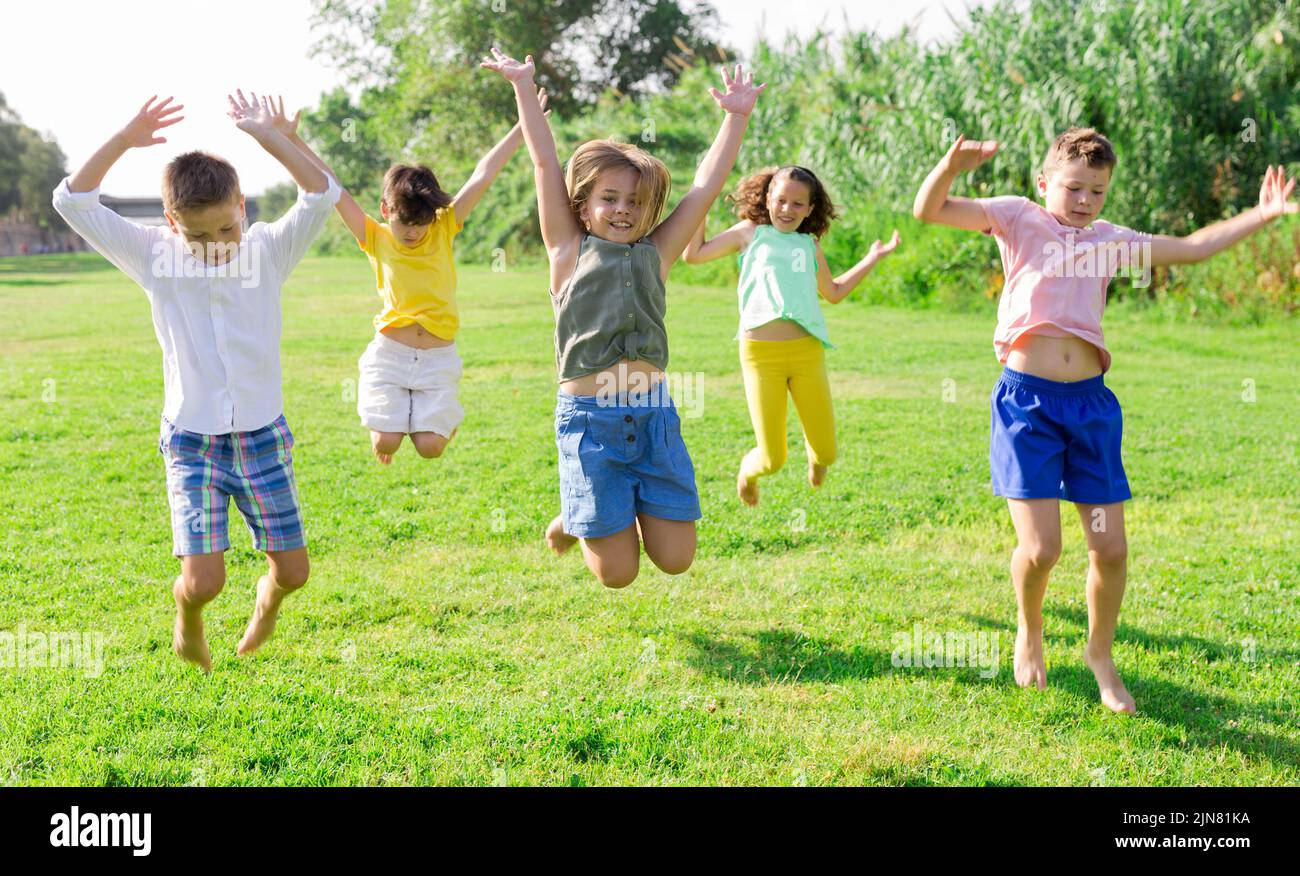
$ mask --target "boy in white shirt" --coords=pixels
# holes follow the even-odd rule
[[[238,94],[229,99],[231,119],[287,168],[300,189],[297,203],[277,222],[255,224],[244,234],[244,201],[234,169],[222,159],[197,151],[175,157],[164,171],[163,197],[167,226],[142,226],[127,220],[100,204],[98,187],[108,170],[129,149],[166,142],[157,132],[182,120],[181,106],[150,98],[135,117],[54,191],[53,206],[74,230],[146,292],[163,357],[165,398],[159,446],[165,460],[175,553],[182,566],[172,588],[177,609],[172,646],[178,655],[210,672],[211,662],[200,612],[224,587],[228,502],[232,496],[270,567],[258,582],[254,613],[236,652],[252,653],[271,636],[282,598],[307,582],[309,563],[291,460],[293,438],[283,417],[279,359],[281,286],[328,218],[340,194],[336,182],[309,162],[276,128],[267,102]]]

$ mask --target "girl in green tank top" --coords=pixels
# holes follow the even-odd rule
[[[737,476],[737,493],[748,506],[758,504],[758,478],[779,471],[786,459],[787,396],[793,397],[804,431],[810,485],[818,488],[836,455],[834,417],[823,350],[832,346],[818,298],[837,303],[852,292],[880,260],[899,244],[896,230],[887,245],[876,239],[867,254],[849,271],[834,277],[818,243],[837,213],[820,180],[805,167],[768,168],[742,180],[731,199],[740,222],[706,242],[702,222],[683,256],[688,263],[699,263],[740,252],[738,340],[747,401],[757,442],[743,457]]]
[[[580,540],[588,568],[607,588],[628,586],[638,575],[642,542],[651,561],[668,575],[684,572],[693,562],[700,509],[693,468],[681,435],[681,424],[661,380],[646,400],[626,377],[663,376],[668,360],[664,280],[726,183],[761,86],[737,64],[734,78],[723,69],[723,91],[709,89],[725,118],[688,191],[661,223],[670,182],[663,163],[635,145],[596,139],[579,145],[562,170],[551,131],[536,99],[532,56],[521,62],[493,49],[493,58],[482,63],[512,83],[528,150],[533,160],[542,238],[549,256],[551,300],[556,319],[555,341],[557,374],[556,438],[562,513],[550,523],[546,535],[549,546],[559,554]]]

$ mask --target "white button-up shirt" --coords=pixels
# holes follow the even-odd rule
[[[329,178],[327,191],[313,194],[300,189],[296,203],[273,223],[257,222],[242,236],[237,255],[224,265],[208,265],[194,257],[180,236],[165,226],[145,226],[131,222],[99,203],[99,189],[75,194],[64,179],[53,193],[53,205],[69,226],[144,290],[149,298],[155,332],[162,349],[165,392],[163,415],[182,430],[206,434],[252,431],[272,423],[283,411],[280,362],[281,311],[280,294],[284,281],[324,225],[341,193],[337,183]]]

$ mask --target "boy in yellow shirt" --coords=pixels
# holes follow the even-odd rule
[[[459,326],[452,241],[481,196],[524,140],[518,123],[480,161],[471,177],[454,197],[443,190],[433,172],[425,166],[394,164],[385,175],[380,211],[383,222],[376,222],[344,189],[335,208],[371,262],[383,308],[372,320],[376,334],[359,361],[358,410],[363,425],[370,429],[373,452],[379,461],[387,465],[407,434],[421,457],[439,458],[465,415],[457,395],[462,366],[454,338]],[[289,120],[280,98],[275,116],[277,128],[320,169],[333,178],[333,172],[297,134],[299,113]],[[546,93],[539,89],[538,100],[545,110]]]

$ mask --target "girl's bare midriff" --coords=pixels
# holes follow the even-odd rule
[[[455,341],[445,339],[431,333],[418,324],[412,324],[401,326],[387,326],[379,331],[387,337],[408,346],[419,349],[427,349],[450,346]]]
[[[1023,334],[1016,342],[1009,353],[1006,365],[1011,369],[1058,382],[1072,382],[1092,378],[1102,373],[1100,354],[1094,345],[1076,336],[1059,337],[1030,333]]]
[[[801,327],[797,322],[787,319],[777,319],[753,329],[747,330],[742,334],[745,339],[754,340],[772,341],[793,340],[808,336],[808,332]]]
[[[657,367],[643,360],[631,360],[625,358],[603,371],[560,382],[560,391],[573,395],[587,396],[600,394],[605,395],[614,392],[616,387],[618,393],[641,393],[653,388],[664,378],[664,372]]]

